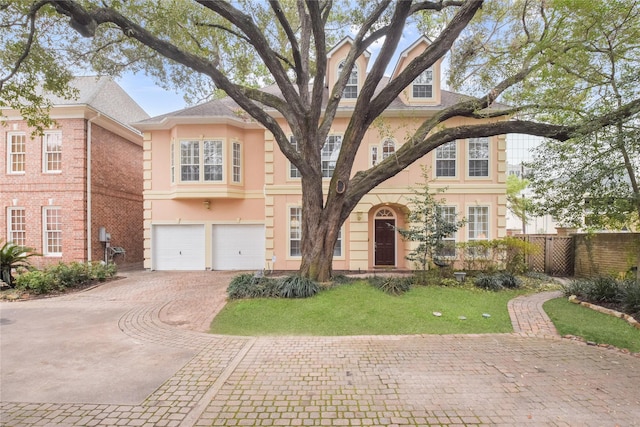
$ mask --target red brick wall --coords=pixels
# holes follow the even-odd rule
[[[107,232],[111,234],[111,245],[125,248],[126,257],[118,255],[113,260],[120,265],[143,262],[143,201],[142,197],[143,187],[143,148],[97,126],[93,125],[92,132],[92,230],[93,240],[92,255],[93,259],[104,259],[104,245],[98,241],[99,227],[105,227]]]
[[[579,234],[574,236],[575,248],[575,277],[586,277],[598,275],[616,275],[627,272],[632,267],[636,266],[640,255],[640,233],[597,233],[593,234]]]
[[[26,244],[43,254],[43,207],[56,206],[62,208],[62,256],[44,256],[33,259],[32,264],[39,267],[60,262],[87,261],[87,203],[86,180],[87,167],[86,158],[86,121],[82,119],[58,119],[58,124],[62,134],[62,173],[44,173],[42,165],[42,137],[32,135],[25,122],[11,121],[0,128],[0,222],[0,239],[8,241],[7,218],[7,208],[13,206],[13,199],[17,200],[16,207],[24,207],[26,216]],[[142,147],[131,143],[120,137],[93,124],[94,155],[93,188],[94,195],[92,206],[93,215],[99,215],[93,221],[92,256],[94,260],[103,258],[96,224],[103,221],[102,215],[113,218],[100,225],[111,226],[114,245],[126,247],[127,253],[126,262],[142,262]],[[25,174],[7,174],[8,132],[21,131],[27,133]],[[95,176],[107,172],[108,176]]]

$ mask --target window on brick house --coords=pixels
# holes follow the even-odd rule
[[[17,174],[25,174],[26,152],[26,135],[23,133],[12,133],[7,134],[7,169],[8,173]]]
[[[452,141],[438,147],[436,150],[436,177],[456,177],[456,141]]]
[[[16,245],[22,246],[26,246],[26,217],[24,208],[16,207],[8,208],[7,217],[8,222],[7,227],[7,231],[8,241],[12,242]]]
[[[431,68],[429,68],[421,73],[412,83],[412,92],[414,98],[433,98],[433,72]]]
[[[485,137],[481,138],[470,138],[468,142],[468,173],[470,177],[489,177],[489,140]]]
[[[62,136],[61,132],[45,132],[42,138],[43,148],[43,171],[46,173],[50,173],[61,172],[62,168]]]
[[[62,214],[62,209],[59,207],[45,207],[43,210],[43,237],[44,243],[43,247],[45,255],[52,256],[58,256],[62,255],[62,222],[61,218]]]
[[[358,68],[356,64],[352,69],[349,77],[343,91],[342,98],[349,99],[353,99],[357,98],[358,94]],[[345,65],[343,60],[338,67],[338,73],[341,74]]]
[[[218,140],[206,140],[202,141],[196,140],[180,141],[180,177],[182,182],[197,182],[202,181],[206,182],[223,181],[223,142]]]

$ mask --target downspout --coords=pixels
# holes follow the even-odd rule
[[[87,203],[87,261],[92,262],[92,184],[92,159],[91,155],[92,143],[92,122],[101,116],[101,115],[98,111],[96,115],[87,121],[87,174],[86,181]]]

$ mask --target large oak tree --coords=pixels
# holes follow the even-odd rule
[[[63,90],[71,71],[85,63],[99,71],[117,74],[123,70],[144,70],[166,86],[179,85],[198,100],[222,91],[273,134],[280,150],[300,171],[303,196],[301,274],[321,281],[330,278],[334,244],[341,225],[363,195],[440,145],[453,140],[510,133],[524,133],[565,141],[637,115],[640,110],[640,98],[632,98],[596,115],[566,116],[549,113],[581,108],[593,94],[594,87],[574,86],[569,106],[560,90],[552,100],[555,82],[572,83],[572,77],[561,59],[569,55],[591,56],[586,42],[595,35],[577,28],[585,12],[569,1],[555,0],[413,0],[334,1],[330,0],[265,1],[165,0],[22,0],[7,2],[0,0],[2,42],[0,88],[2,105],[18,107],[36,123],[43,113],[32,107],[40,100],[32,95],[36,80],[43,79],[50,89]],[[423,71],[445,56],[449,58],[450,83],[474,95],[424,121],[393,156],[367,170],[353,171],[353,161],[366,131],[398,95]],[[340,98],[356,59],[375,43],[381,45],[357,98],[327,194],[322,191],[321,151],[337,111]],[[408,24],[431,36],[432,44],[381,90],[377,90]],[[326,78],[327,52],[339,36],[351,33],[354,43],[326,104],[321,103]],[[448,127],[442,123],[453,117],[482,118],[512,116],[496,123]],[[299,146],[296,150],[277,121],[265,112],[264,105],[282,115],[290,127]],[[632,1],[617,0],[615,4],[636,14],[638,6]],[[259,90],[265,83],[276,83],[279,96]],[[612,2],[593,1],[589,7],[606,10]],[[509,108],[487,109],[501,99],[508,100]],[[345,191],[336,191],[338,182],[345,183]]]

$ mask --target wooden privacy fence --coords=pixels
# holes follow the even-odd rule
[[[535,249],[526,254],[526,261],[530,270],[546,274],[552,276],[564,277],[573,276],[574,270],[574,242],[573,237],[569,236],[545,235],[521,235],[517,237],[533,245]]]

